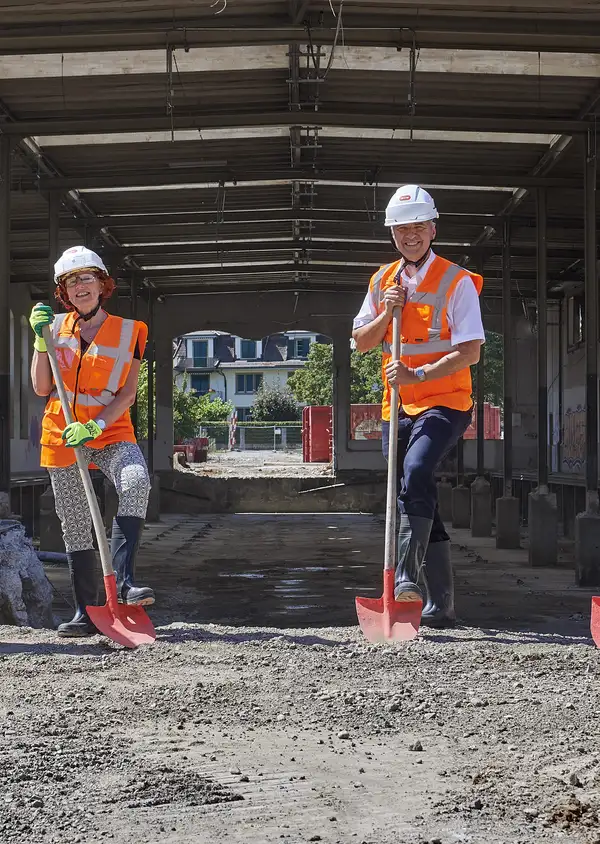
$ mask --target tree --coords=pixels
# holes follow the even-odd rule
[[[267,386],[262,382],[252,407],[252,421],[273,422],[295,421],[299,419],[300,411],[297,402],[289,388],[276,386]]]
[[[485,331],[486,341],[484,351],[484,400],[496,405],[503,406],[503,336],[495,332]],[[476,367],[472,367],[473,384],[476,380]]]
[[[185,380],[181,388],[173,381],[173,408],[174,438],[176,442],[196,437],[200,426],[204,423],[227,420],[233,410],[231,403],[222,401],[219,397],[211,397],[210,393],[199,397],[195,391],[187,390],[187,380]],[[138,384],[137,407],[137,431],[140,439],[146,439],[148,435],[148,363],[144,360],[141,365]]]
[[[288,384],[297,400],[309,405],[327,405],[333,402],[333,346],[329,344],[315,344],[311,346],[306,364],[289,378]],[[381,373],[381,348],[376,348],[367,353],[361,353],[355,350],[351,354],[351,402],[356,404],[365,403],[381,403],[383,388]]]

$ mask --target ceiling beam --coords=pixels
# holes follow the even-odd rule
[[[419,115],[415,116],[396,114],[391,110],[384,113],[338,112],[331,111],[303,112],[301,116],[291,111],[200,113],[186,113],[180,108],[174,120],[174,129],[220,129],[246,127],[287,126],[333,127],[395,129],[472,131],[475,125],[479,132],[502,133],[522,133],[525,125],[530,134],[583,134],[593,125],[590,121],[537,118],[467,116]],[[83,118],[76,117],[55,119],[51,118],[2,123],[2,133],[24,137],[34,136],[96,134],[100,131],[105,133],[171,131],[171,117],[158,114],[146,115],[111,116],[107,115]]]
[[[254,26],[247,16],[228,19],[229,26],[215,25],[205,17],[178,21],[175,27],[164,21],[156,22],[140,20],[134,24],[97,22],[26,25],[10,27],[4,24],[0,37],[0,54],[11,55],[105,51],[163,49],[169,44],[180,48],[238,46],[256,46],[307,42],[306,28],[297,17],[307,3],[300,2],[296,16],[297,23],[291,23],[288,16],[272,16],[267,27],[259,20]],[[399,47],[410,43],[414,31],[417,47],[486,50],[514,50],[592,53],[600,52],[600,28],[590,23],[599,20],[598,15],[567,20],[558,16],[555,20],[544,19],[541,15],[483,16],[428,15],[421,11],[418,16],[404,15],[400,10],[391,13],[378,27],[368,26],[368,15],[352,15],[350,8],[344,12],[344,43],[349,46]],[[315,24],[310,33],[315,44],[330,45],[335,39],[336,27]]]

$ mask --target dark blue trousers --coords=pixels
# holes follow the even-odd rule
[[[439,514],[435,476],[435,469],[469,426],[473,411],[458,411],[438,405],[414,417],[407,416],[401,409],[399,417],[398,452],[398,507],[400,513],[432,519],[433,523],[430,539],[430,543],[450,540]],[[387,461],[389,442],[389,422],[382,421],[382,449]]]

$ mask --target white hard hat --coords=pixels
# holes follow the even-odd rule
[[[61,277],[72,272],[80,270],[101,270],[108,276],[108,271],[101,257],[91,250],[84,246],[76,246],[70,248],[63,253],[54,266],[54,275],[55,283],[58,284]]]
[[[396,190],[389,202],[386,209],[385,227],[435,220],[439,217],[434,201],[429,193],[417,185],[404,185]]]

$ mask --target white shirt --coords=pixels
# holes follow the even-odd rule
[[[479,299],[475,286],[469,275],[465,274],[459,280],[449,300],[447,310],[447,316],[451,337],[451,344],[455,346],[473,340],[480,340],[485,343],[485,335],[482,320]],[[432,249],[427,260],[417,271],[413,277],[409,277],[404,269],[401,274],[401,283],[407,292],[407,301],[412,297],[418,285],[422,281],[434,260],[435,255]],[[378,315],[377,307],[369,289],[359,312],[353,322],[353,329],[361,328],[373,321]]]

